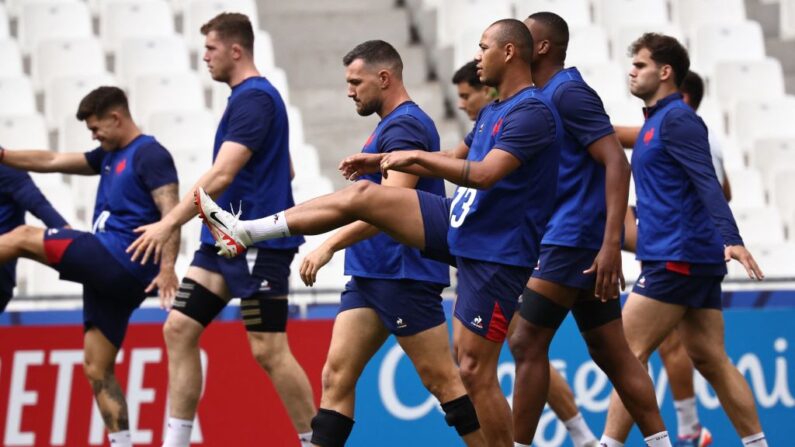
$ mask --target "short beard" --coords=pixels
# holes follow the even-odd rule
[[[357,108],[357,113],[361,116],[369,116],[381,110],[383,103],[379,98],[378,100],[374,100],[368,103],[362,103],[361,108]]]

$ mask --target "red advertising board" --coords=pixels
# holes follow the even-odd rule
[[[3,446],[77,446],[108,445],[100,416],[94,407],[91,390],[82,373],[82,332],[79,326],[54,326],[0,327],[0,434]],[[276,393],[265,374],[251,356],[244,329],[239,322],[216,322],[203,335],[201,346],[206,381],[193,440],[196,445],[217,446],[299,446],[297,435]],[[161,446],[166,415],[167,395],[167,356],[160,324],[132,324],[117,362],[116,373],[123,388],[127,391],[130,425],[135,446]],[[296,357],[308,374],[318,400],[321,371],[330,340],[332,320],[290,321],[290,344]]]

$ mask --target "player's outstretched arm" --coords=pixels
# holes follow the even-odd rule
[[[340,163],[338,168],[346,179],[351,180],[355,180],[363,175],[376,173],[381,171],[381,159],[388,154],[382,153],[375,154],[365,153],[360,153],[345,158]],[[432,152],[438,156],[454,159],[466,159],[470,148],[462,141],[455,148],[439,152]],[[436,175],[416,165],[412,169],[412,174],[422,177],[432,177]]]
[[[0,162],[8,166],[18,169],[27,171],[47,173],[48,172],[59,172],[68,174],[89,175],[96,175],[97,173],[90,165],[83,153],[75,152],[71,152],[61,153],[43,150],[7,150],[0,147]]]
[[[240,144],[232,142],[224,142],[211,169],[201,176],[181,201],[166,215],[159,222],[139,227],[135,231],[141,235],[127,248],[127,253],[132,253],[131,259],[135,261],[141,258],[149,250],[161,251],[174,231],[198,214],[194,204],[194,191],[200,187],[204,188],[206,192],[212,196],[219,196],[229,185],[237,174],[251,157],[252,151]]]
[[[641,127],[625,126],[614,126],[615,134],[617,136],[622,147],[626,149],[632,149],[638,136],[640,132]]]
[[[179,282],[175,270],[175,263],[178,255],[180,244],[180,231],[178,227],[168,239],[161,252],[153,253],[155,262],[159,262],[160,268],[159,273],[153,280],[146,289],[147,293],[157,288],[162,309],[170,310]],[[161,218],[166,215],[179,204],[178,183],[171,183],[155,189],[151,191],[152,198],[161,214]],[[150,253],[146,253],[141,263],[146,263]]]

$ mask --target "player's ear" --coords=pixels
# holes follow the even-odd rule
[[[381,69],[378,73],[380,88],[385,89],[389,87],[391,83],[392,78],[391,80],[392,75],[390,71],[386,69]]]
[[[234,60],[238,60],[242,57],[243,53],[243,49],[241,45],[237,43],[233,43],[231,47],[232,52],[232,56]]]
[[[506,44],[504,49],[505,53],[505,62],[507,62],[514,58],[516,55],[516,48],[514,44],[510,42]]]
[[[673,79],[675,75],[672,66],[667,64],[665,64],[660,66],[659,72],[661,81],[666,81],[670,79]]]
[[[538,48],[537,53],[540,54],[546,54],[550,51],[551,45],[549,40],[541,40],[538,44]]]

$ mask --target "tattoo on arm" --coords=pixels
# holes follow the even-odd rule
[[[110,431],[116,431],[129,430],[129,421],[125,396],[112,371],[106,371],[102,379],[90,379],[93,392],[105,424],[106,428]]]
[[[179,204],[178,183],[171,183],[155,189],[151,191],[152,197],[162,217],[168,213]],[[161,266],[165,266],[169,268],[173,267],[179,251],[180,243],[180,230],[179,227],[168,241],[163,249],[161,257]]]

